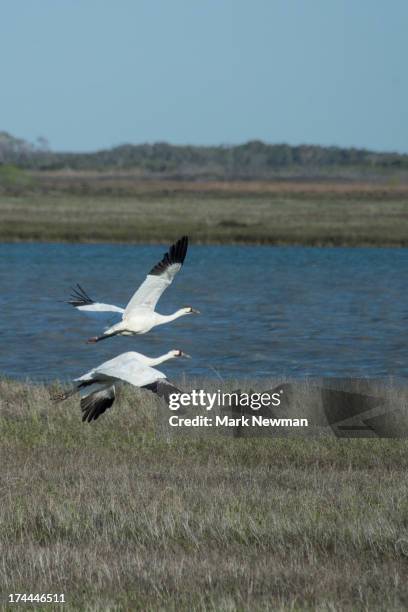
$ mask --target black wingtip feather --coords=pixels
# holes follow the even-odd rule
[[[159,263],[155,265],[149,273],[151,275],[159,275],[163,273],[170,265],[177,263],[183,264],[187,253],[188,245],[188,236],[183,236],[174,244],[169,248],[168,252],[165,253],[162,259]]]
[[[153,383],[144,386],[141,388],[147,389],[158,395],[160,397],[164,398],[167,404],[169,403],[170,399],[170,395],[176,393],[180,395],[182,391],[166,379],[161,379]]]
[[[95,420],[109,408],[111,407],[115,400],[115,387],[111,385],[111,387],[94,392],[86,396],[81,399],[82,422],[88,421],[89,423],[93,420]]]
[[[95,303],[85,291],[79,284],[74,288],[72,288],[71,299],[66,303],[68,303],[75,307],[79,306],[90,305]]]

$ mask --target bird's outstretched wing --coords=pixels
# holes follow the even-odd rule
[[[110,385],[110,386],[99,389],[87,395],[81,399],[82,421],[90,422],[97,419],[102,414],[109,408],[112,406],[115,400],[115,385]]]
[[[142,387],[151,391],[159,396],[164,398],[168,405],[170,399],[170,395],[176,393],[179,395],[183,392],[174,385],[166,379],[161,379],[150,384],[145,385]]]
[[[137,387],[141,387],[154,382],[162,378],[166,378],[165,374],[149,366],[139,363],[135,363],[134,354],[131,352],[127,352],[109,361],[94,369],[94,380],[100,381],[116,379],[124,381]]]
[[[184,236],[169,248],[163,257],[161,261],[154,266],[147,276],[145,280],[137,290],[126,307],[124,317],[128,316],[135,307],[145,307],[150,309],[154,309],[159,299],[164,291],[172,282],[177,273],[181,268],[186,256],[188,245],[188,237]]]
[[[92,392],[82,398],[80,403],[82,412],[82,422],[90,422],[97,419],[108,409],[113,405],[116,396],[115,389],[115,385],[110,385]],[[151,391],[165,399],[166,403],[169,403],[169,398],[172,393],[182,393],[179,389],[165,379],[161,379],[152,383],[141,386]],[[151,370],[152,368],[147,368]]]
[[[67,302],[78,310],[95,318],[107,325],[111,325],[121,320],[124,310],[123,308],[113,305],[94,301],[78,283],[77,285],[72,291],[70,298]]]

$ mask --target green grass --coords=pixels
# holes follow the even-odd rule
[[[74,195],[69,193],[10,195],[0,195],[0,212],[1,218],[0,241],[31,240],[35,241],[104,242],[168,242],[185,233],[191,236],[196,243],[254,243],[279,244],[373,246],[408,246],[408,191],[388,189],[368,190],[327,189],[322,191],[310,189],[296,190],[274,188],[269,192],[266,186],[237,191],[234,185],[224,189],[218,185],[217,189],[200,191],[198,187],[170,188],[158,187],[137,191],[132,195]]]
[[[401,440],[339,440],[332,437],[259,439],[159,437],[155,434],[157,412],[162,409],[152,395],[124,388],[116,405],[95,424],[81,424],[77,398],[53,405],[46,387],[0,381],[0,586],[4,603],[9,592],[64,592],[69,610],[405,610],[408,606],[407,559],[408,549],[408,442]]]

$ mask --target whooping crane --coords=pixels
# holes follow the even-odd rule
[[[146,333],[156,326],[170,322],[182,316],[194,313],[199,315],[199,311],[190,306],[182,308],[170,315],[163,315],[155,312],[156,305],[162,294],[171,283],[183,264],[188,249],[188,237],[184,236],[170,247],[169,251],[164,255],[161,261],[154,266],[127,305],[125,309],[113,305],[95,302],[90,298],[79,285],[72,295],[72,299],[67,302],[79,310],[92,314],[115,315],[120,318],[119,322],[107,328],[102,335],[91,338],[87,341],[93,343],[117,335],[133,335]]]
[[[190,357],[182,351],[177,349],[169,352],[157,358],[151,358],[133,351],[123,353],[112,359],[105,362],[74,380],[74,387],[67,392],[59,394],[52,398],[56,401],[62,401],[84,389],[89,392],[81,399],[82,421],[90,422],[95,420],[109,408],[111,407],[115,400],[115,383],[122,381],[129,383],[134,386],[147,389],[168,400],[169,396],[173,393],[181,393],[178,389],[168,381],[166,375],[153,367],[170,359],[178,357]]]

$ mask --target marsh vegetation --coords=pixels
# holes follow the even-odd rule
[[[42,178],[31,177],[30,189],[17,187],[0,196],[0,240],[6,241],[129,242],[169,242],[187,233],[195,243],[249,243],[310,245],[373,246],[408,246],[408,188],[403,186],[376,186],[365,184],[343,185],[339,184],[219,183],[148,182],[129,177],[72,177],[64,175],[58,177]]]
[[[49,400],[49,388],[3,380],[0,385],[0,448],[1,474],[0,537],[2,552],[0,581],[4,603],[9,592],[64,592],[68,609],[197,610],[287,610],[291,609],[372,610],[400,610],[408,607],[407,563],[408,451],[405,440],[339,440],[333,437],[253,439],[179,437],[171,439],[156,435],[156,411],[161,409],[151,395],[124,388],[115,408],[93,425],[82,424],[76,398],[56,405]]]

